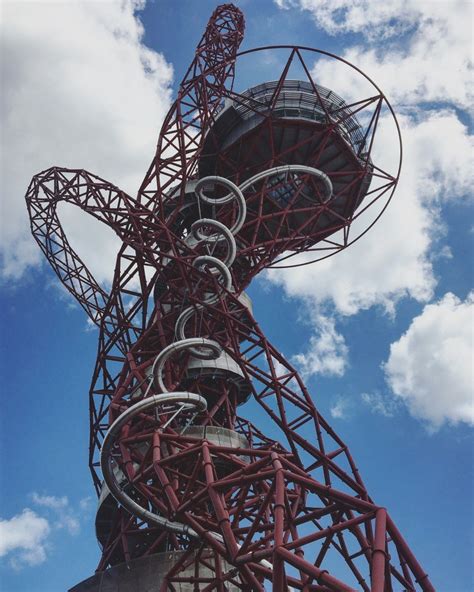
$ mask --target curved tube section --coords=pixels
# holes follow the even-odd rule
[[[242,191],[234,183],[222,177],[214,176],[201,178],[196,184],[195,191],[197,198],[214,205],[222,205],[235,199],[238,204],[238,213],[236,222],[230,229],[220,222],[209,218],[202,218],[192,223],[190,238],[198,242],[204,242],[210,244],[221,241],[225,241],[227,245],[227,253],[223,261],[209,254],[196,257],[192,264],[197,270],[208,266],[212,275],[221,275],[223,288],[230,290],[232,286],[232,279],[229,268],[235,260],[237,248],[234,236],[241,228],[246,218],[246,203]],[[218,301],[220,294],[209,294],[204,297],[203,304],[188,306],[179,316],[175,325],[175,333],[181,341],[186,340],[185,329],[186,325],[195,313],[203,309],[205,305],[211,305]],[[219,198],[211,198],[204,193],[205,186],[219,184],[229,189],[229,194]],[[213,235],[205,235],[201,229],[206,226],[217,230]],[[199,358],[198,350],[193,346],[190,352]]]
[[[166,530],[199,539],[200,535],[192,528],[180,522],[169,520],[144,508],[127,495],[121,488],[115,477],[110,461],[111,457],[111,450],[114,444],[115,437],[120,431],[124,424],[139,413],[167,403],[182,403],[201,412],[207,409],[207,402],[203,397],[184,391],[183,392],[169,393],[150,397],[135,404],[117,418],[110,428],[104,440],[101,452],[101,467],[107,487],[118,503],[133,514]],[[225,545],[225,541],[222,535],[209,530],[210,535],[217,541]],[[272,563],[264,559],[258,562],[268,569],[273,569]],[[289,587],[289,592],[294,592],[293,588]],[[239,550],[241,546],[237,543]]]
[[[191,227],[191,235],[197,242],[215,243],[225,241],[227,246],[227,254],[224,263],[228,266],[232,265],[236,255],[236,245],[234,236],[228,228],[222,223],[212,219],[207,218],[203,218],[194,222]],[[204,226],[213,228],[218,231],[211,235],[204,234],[201,230]]]
[[[175,324],[175,333],[179,340],[165,347],[155,359],[152,366],[150,382],[143,398],[119,416],[110,427],[103,442],[100,460],[105,483],[118,503],[131,513],[166,530],[196,538],[200,538],[197,532],[183,523],[172,521],[146,509],[135,501],[120,487],[112,467],[112,449],[123,426],[139,413],[152,410],[159,416],[159,408],[167,406],[166,412],[175,417],[184,409],[195,409],[197,413],[205,411],[208,403],[202,396],[186,391],[168,392],[163,377],[164,367],[170,357],[188,349],[194,357],[205,360],[217,359],[222,354],[222,347],[215,341],[200,337],[185,338],[185,328],[187,323],[197,311],[218,301],[220,294],[209,294],[204,297],[203,304],[187,307],[179,316]],[[222,287],[230,291],[232,287],[232,278],[229,268],[235,260],[237,250],[234,235],[238,233],[244,224],[246,215],[246,204],[243,192],[257,182],[272,176],[291,173],[309,174],[321,181],[324,187],[324,203],[332,197],[333,188],[330,179],[320,170],[302,165],[287,165],[272,168],[257,174],[238,186],[223,177],[213,176],[206,177],[198,181],[195,187],[196,196],[205,202],[214,205],[221,205],[236,199],[238,206],[237,220],[230,229],[219,221],[207,218],[202,218],[193,222],[187,242],[191,247],[193,242],[211,245],[220,242],[225,242],[227,248],[224,261],[210,254],[198,256],[192,262],[193,267],[202,270],[206,268],[214,276],[219,275]],[[205,188],[216,184],[221,185],[229,190],[228,194],[219,198],[211,198],[204,193]],[[218,533],[208,532],[214,539],[225,545],[224,538]],[[153,384],[162,394],[146,397]],[[273,569],[272,563],[262,559],[259,563],[269,569]],[[209,235],[203,232],[204,227],[211,228],[215,232]],[[169,405],[177,407],[170,411]],[[289,588],[289,592],[294,592],[293,588]]]
[[[232,286],[232,279],[228,267],[220,260],[214,257],[207,255],[196,257],[192,264],[194,268],[201,269],[207,266],[216,271],[210,271],[213,275],[220,274],[223,280],[223,286],[226,290],[230,290]],[[192,305],[183,310],[176,321],[175,328],[175,333],[181,341],[186,339],[185,330],[185,326],[195,313],[203,309],[205,305],[211,305],[219,300],[219,294],[211,294],[205,296],[202,304]],[[198,350],[192,346],[191,353],[197,357],[201,357]]]
[[[182,341],[186,339],[185,333],[185,329],[186,325],[195,313],[203,309],[203,306],[198,304],[195,308],[191,307],[186,308],[179,316],[176,322],[175,327],[175,335]]]
[[[128,409],[114,421],[105,438],[102,446],[100,462],[104,480],[110,492],[119,504],[131,513],[166,530],[199,539],[200,535],[191,527],[180,522],[169,520],[144,508],[125,493],[117,481],[110,461],[112,457],[111,452],[115,442],[115,438],[123,426],[135,416],[140,413],[163,405],[180,403],[189,408],[195,408],[198,413],[207,410],[207,401],[199,395],[185,391],[181,392],[169,393],[153,396],[137,403]],[[219,542],[225,545],[225,539],[218,533],[209,530],[210,535]],[[273,569],[272,563],[264,559],[259,561],[261,565],[269,569]],[[289,591],[295,592],[290,586]],[[236,546],[240,549],[238,542]]]
[[[333,190],[333,186],[331,181],[325,173],[318,169],[304,165],[296,164],[287,165],[270,168],[255,175],[240,185],[240,189],[242,192],[258,181],[275,175],[286,173],[298,173],[309,174],[317,178],[317,179],[323,183],[325,196],[323,200],[325,204],[332,196]]]
[[[237,234],[241,229],[246,217],[246,202],[241,187],[239,187],[229,180],[223,177],[217,176],[208,176],[202,178],[196,183],[195,192],[199,199],[207,203],[214,205],[221,205],[229,202],[235,199],[238,204],[238,212],[236,221],[230,230],[233,235]],[[215,184],[221,185],[229,189],[229,193],[221,198],[211,198],[204,193],[204,187]]]
[[[207,410],[207,401],[199,395],[185,391],[152,396],[137,403],[128,409],[118,417],[110,427],[103,442],[100,461],[105,482],[115,500],[131,513],[146,521],[150,521],[167,530],[181,534],[187,534],[194,537],[199,536],[191,528],[181,523],[169,520],[144,508],[130,497],[120,486],[114,474],[111,462],[112,456],[111,452],[115,442],[116,437],[124,425],[139,413],[171,404],[181,404],[181,408],[195,408],[197,413]]]
[[[169,345],[161,351],[159,355],[156,357],[152,367],[152,375],[155,383],[162,393],[166,393],[167,388],[163,380],[163,373],[165,362],[173,355],[190,348],[194,356],[204,360],[209,360],[218,358],[222,351],[221,347],[217,342],[203,338],[198,337],[192,338],[182,339]]]
[[[198,269],[202,269],[207,266],[211,269],[210,273],[214,275],[220,274],[223,280],[223,285],[228,291],[232,285],[232,280],[229,269],[225,263],[215,257],[208,255],[203,255],[195,258],[192,265]],[[206,297],[204,302],[209,303],[218,299],[217,294],[216,296]]]

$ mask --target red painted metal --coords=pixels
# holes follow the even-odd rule
[[[174,590],[184,582],[200,590],[353,590],[434,590],[427,577],[385,510],[372,501],[346,445],[319,413],[297,371],[265,337],[241,294],[258,272],[288,258],[313,251],[321,259],[350,245],[353,222],[361,237],[385,209],[398,181],[400,161],[391,173],[379,167],[372,147],[381,117],[391,118],[400,137],[392,109],[376,85],[368,98],[343,104],[329,98],[311,73],[311,63],[318,56],[344,61],[324,51],[283,45],[237,53],[245,31],[241,11],[229,3],[215,10],[161,130],[157,150],[136,198],[89,172],[55,167],[34,176],[26,196],[34,235],[57,275],[100,329],[99,350],[90,393],[90,468],[100,502],[96,531],[103,550],[98,569],[165,551],[183,551],[163,581],[161,590]],[[74,204],[112,228],[122,240],[111,291],[102,289],[66,239],[55,208],[62,201]],[[266,100],[233,89],[240,60],[255,60],[268,51],[287,53],[279,80],[265,88]],[[157,356],[173,343],[182,344],[183,335],[175,335],[185,310],[182,334],[210,340],[225,354],[223,369],[201,359],[215,357],[201,345],[168,355],[156,377]],[[294,65],[307,79],[296,95],[313,101],[313,116],[281,113]],[[229,101],[256,121],[227,145],[225,126]],[[101,460],[113,466],[118,485],[117,502],[104,486],[98,459],[105,437],[111,456]],[[238,407],[249,397],[271,428],[272,437],[238,415]],[[197,412],[193,404],[167,407],[159,402],[161,393],[188,392],[208,408]],[[194,193],[194,180],[216,174],[233,182],[208,180],[204,197]],[[239,191],[245,194],[245,217],[239,225]],[[202,219],[200,240],[192,238],[193,224]],[[249,183],[249,177],[269,170],[273,172]],[[229,186],[236,187],[235,199],[226,198]],[[139,406],[154,395],[152,409]],[[119,417],[128,417],[114,433]],[[228,251],[234,243],[236,250],[232,259]]]

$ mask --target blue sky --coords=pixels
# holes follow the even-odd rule
[[[278,42],[312,46],[350,57],[378,82],[399,114],[406,156],[399,189],[378,227],[346,252],[302,271],[288,270],[261,276],[250,288],[255,314],[270,340],[302,369],[319,409],[348,444],[374,500],[386,506],[439,591],[468,592],[472,590],[473,507],[472,294],[472,130],[469,126],[472,105],[470,3],[409,1],[245,0],[237,3],[246,14],[245,48]],[[85,168],[134,193],[150,161],[160,125],[215,3],[206,0],[154,1],[134,14],[132,4],[6,3],[3,8],[2,79],[6,91],[2,109],[3,140],[1,258],[1,437],[0,586],[6,592],[60,592],[92,574],[100,556],[93,529],[95,501],[87,466],[88,424],[87,394],[96,352],[97,333],[88,326],[83,312],[61,288],[30,237],[23,196],[32,174],[54,164]],[[117,245],[112,235],[72,209],[63,208],[61,216],[72,243],[104,285],[110,279]],[[352,92],[351,81],[322,65],[318,75],[341,95]],[[264,75],[272,80],[272,63]]]

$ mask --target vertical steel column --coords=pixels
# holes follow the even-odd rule
[[[371,569],[371,592],[384,592],[385,586],[385,571],[386,549],[386,511],[384,508],[380,508],[376,511],[375,524],[375,535],[374,544],[372,552]]]

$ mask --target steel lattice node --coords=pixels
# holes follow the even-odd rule
[[[98,497],[96,535],[103,552],[95,575],[74,587],[74,592],[238,590],[391,592],[395,590],[435,590],[387,512],[371,499],[346,445],[320,414],[298,373],[261,332],[245,289],[256,274],[268,267],[302,265],[335,254],[362,236],[382,214],[397,185],[401,159],[386,166],[378,137],[387,138],[386,125],[392,125],[391,146],[401,146],[396,118],[382,91],[354,66],[322,50],[292,46],[276,46],[238,52],[244,30],[243,14],[229,3],[214,11],[159,135],[157,150],[135,199],[89,171],[53,167],[34,176],[26,196],[33,234],[63,284],[73,294],[100,331],[98,356],[91,384],[90,468]],[[112,228],[122,240],[111,291],[101,287],[69,244],[56,211],[60,201],[72,203]],[[370,86],[366,96],[341,97],[317,80],[320,59],[344,66]],[[275,79],[248,87],[240,83],[239,74],[258,64],[271,51],[284,66]],[[265,431],[239,415],[257,405],[267,416]]]

